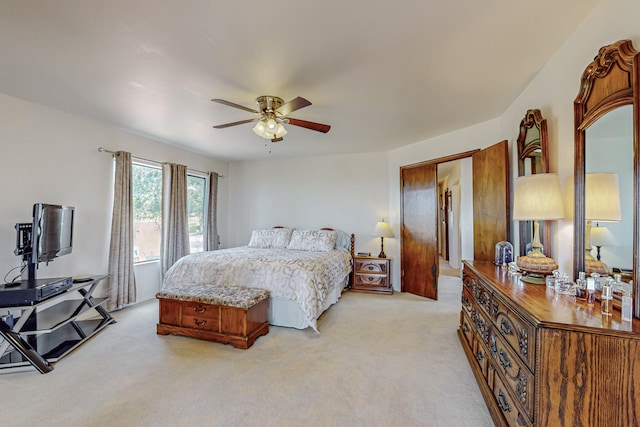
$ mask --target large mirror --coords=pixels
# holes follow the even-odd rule
[[[638,154],[635,148],[638,143],[640,94],[633,90],[640,83],[639,64],[640,58],[629,40],[623,40],[601,48],[596,56],[583,73],[579,93],[574,103],[575,133],[575,198],[574,277],[581,271],[596,271],[601,268],[610,273],[621,271],[625,279],[634,282],[634,316],[640,318],[640,286],[636,282],[639,264],[638,249],[640,242],[638,231]],[[594,203],[596,194],[605,194],[610,198]],[[593,206],[604,209],[596,213],[592,211]],[[619,202],[618,213],[611,207],[615,208]],[[596,191],[605,187],[607,191]]]
[[[548,145],[548,141],[546,119],[544,119],[539,109],[530,109],[526,113],[520,124],[519,134],[517,139],[518,157],[518,176],[523,176],[549,172]],[[520,242],[519,254],[524,255],[528,254],[533,236],[533,221],[519,221],[519,244]],[[543,252],[547,257],[551,257],[550,250],[550,228],[546,221],[541,221],[539,227],[539,234],[541,242],[543,246]]]

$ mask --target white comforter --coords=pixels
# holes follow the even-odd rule
[[[246,246],[221,250],[192,254],[179,259],[166,273],[163,285],[163,290],[170,290],[172,286],[190,284],[206,284],[229,285],[268,289],[273,297],[296,302],[304,314],[309,326],[316,328],[316,321],[322,313],[323,307],[327,307],[327,298],[337,286],[344,287],[346,278],[351,270],[351,255],[343,250],[335,250],[328,252],[303,251],[284,249],[259,249]]]

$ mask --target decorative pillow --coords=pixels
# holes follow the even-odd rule
[[[292,250],[313,251],[329,251],[333,250],[335,245],[337,234],[334,230],[294,230],[292,233],[290,242],[287,248]]]
[[[335,245],[335,249],[343,250],[349,252],[351,251],[351,236],[345,232],[341,230],[335,230],[337,235]]]
[[[272,243],[272,247],[278,249],[286,249],[290,242],[293,230],[292,228],[274,228],[275,233],[274,238]]]
[[[275,234],[275,230],[271,229],[267,229],[263,230],[253,230],[250,241],[248,246],[254,248],[271,248],[273,245]]]

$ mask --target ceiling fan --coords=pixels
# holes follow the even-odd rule
[[[253,129],[256,134],[273,142],[283,141],[283,137],[287,132],[283,124],[289,124],[321,132],[326,133],[330,130],[330,125],[323,124],[289,117],[292,112],[311,105],[311,102],[301,97],[297,97],[286,103],[281,98],[273,96],[259,96],[256,100],[260,110],[250,108],[221,99],[211,99],[214,102],[241,109],[255,114],[257,117],[249,119],[213,126],[215,129],[220,129],[253,122],[257,122]]]

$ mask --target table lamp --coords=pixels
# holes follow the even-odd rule
[[[539,237],[539,220],[556,220],[564,217],[563,206],[558,175],[551,173],[544,173],[518,177],[515,183],[513,220],[533,220],[533,231],[532,252],[518,258],[516,265],[527,274],[522,276],[521,280],[530,283],[545,284],[545,276],[550,274],[558,268],[556,261],[544,255],[541,250],[542,246]]]
[[[382,219],[381,221],[377,223],[372,233],[373,236],[381,238],[381,250],[378,256],[380,258],[386,258],[386,254],[384,252],[384,238],[386,237],[390,238],[395,236],[390,228],[389,224]]]
[[[609,268],[605,263],[593,257],[591,253],[592,247],[592,222],[621,221],[621,214],[618,175],[614,173],[599,173],[585,173],[585,217],[586,221],[585,244],[585,270],[587,274],[596,273],[603,275],[609,274]]]
[[[590,238],[592,246],[595,246],[597,250],[597,254],[596,258],[599,262],[601,260],[600,249],[603,246],[617,246],[618,242],[613,235],[608,229],[607,227],[599,226],[596,222],[596,226],[592,227],[591,228]]]

